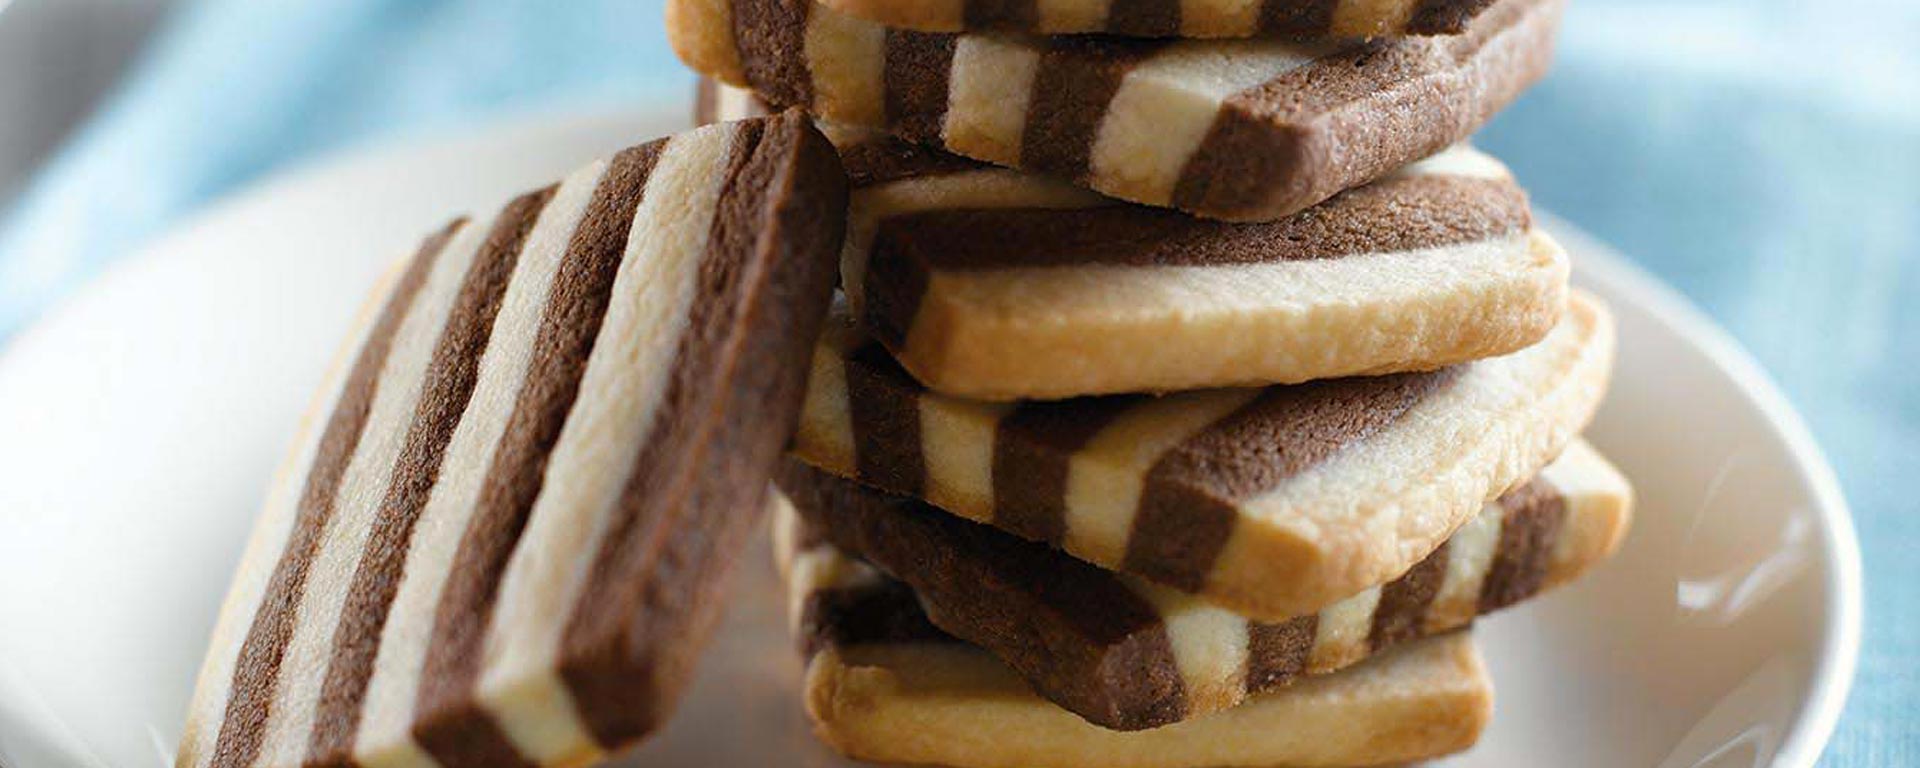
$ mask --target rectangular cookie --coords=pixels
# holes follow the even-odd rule
[[[1488,500],[1530,477],[1563,449],[1587,423],[1606,388],[1613,351],[1613,321],[1598,301],[1576,292],[1563,319],[1544,340],[1519,352],[1430,372],[1328,380],[1264,388],[1191,391],[1161,397],[1129,395],[1011,404],[980,402],[931,393],[916,382],[836,304],[818,348],[794,453],[808,464],[1061,549],[1101,567],[1133,573],[1205,597],[1251,618],[1276,622],[1311,613],[1407,570],[1434,550]]]
[[[1048,547],[790,461],[775,478],[806,540],[823,540],[911,587],[933,625],[991,653],[1026,680],[1037,694],[1101,727],[1119,730],[1151,729],[1237,706],[1252,696],[1347,667],[1396,644],[1465,627],[1478,615],[1509,606],[1576,577],[1609,555],[1627,530],[1631,492],[1625,480],[1591,448],[1578,441],[1537,477],[1486,505],[1468,524],[1408,572],[1317,612],[1276,623],[1252,622],[1194,596],[1087,564]]]
[[[1532,229],[1528,198],[1499,161],[1462,144],[1290,217],[1269,223],[1230,224],[1117,201],[1046,177],[975,163],[880,133],[825,124],[854,180],[841,281],[854,313],[916,379],[937,392],[978,399],[1056,399],[1082,395],[1254,385],[1435,368],[1515,351],[1541,339],[1565,306],[1569,266],[1565,253],[1546,233]],[[749,92],[703,80],[698,112],[704,122],[749,117],[766,109]]]
[[[802,539],[776,514],[776,550],[788,579],[793,622],[808,660],[804,683],[807,709],[822,740],[852,758],[875,762],[943,765],[958,768],[1200,768],[1204,766],[1339,766],[1392,764],[1436,758],[1472,747],[1491,717],[1492,685],[1468,634],[1456,632],[1403,644],[1354,667],[1259,695],[1234,708],[1148,731],[1115,731],[1096,726],[1034,694],[1022,679],[990,655],[938,633],[922,615],[911,591],[828,545]]]
[[[698,130],[634,147],[480,217],[459,219],[431,236],[380,293],[378,316],[356,337],[352,362],[320,396],[317,422],[299,439],[268,497],[211,639],[177,758],[181,767],[579,764],[639,741],[668,716],[713,621],[727,569],[760,516],[763,490],[801,406],[809,346],[827,308],[845,220],[845,176],[834,151],[806,117],[790,114]]]
[[[1086,37],[1007,37],[989,34],[935,34],[892,29],[803,0],[670,0],[668,33],[679,56],[698,72],[756,91],[777,105],[803,106],[827,121],[880,130],[987,162],[1063,177],[1115,197],[1231,221],[1269,221],[1289,215],[1436,152],[1465,138],[1546,72],[1564,0],[1498,0],[1457,36],[1301,43],[1270,40],[1163,40]]]
[[[824,0],[824,4],[843,13],[891,27],[927,32],[971,31],[1051,35],[1088,33],[1143,37],[1278,37],[1294,39],[1457,34],[1494,0],[1214,0],[1210,1],[1138,0]]]

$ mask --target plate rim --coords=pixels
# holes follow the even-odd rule
[[[1826,604],[1820,651],[1814,660],[1814,687],[1805,707],[1773,757],[1775,765],[1814,766],[1830,742],[1849,698],[1856,675],[1863,632],[1864,586],[1862,556],[1852,513],[1837,475],[1802,416],[1757,359],[1733,335],[1684,294],[1608,244],[1558,214],[1535,207],[1535,215],[1556,237],[1573,244],[1569,251],[1603,256],[1576,261],[1574,278],[1609,283],[1643,298],[1647,313],[1694,342],[1713,366],[1730,378],[1788,450],[1794,472],[1811,493],[1816,511],[1824,524],[1819,527],[1822,548],[1834,564],[1826,573],[1824,586],[1832,597]]]
[[[1819,520],[1821,549],[1833,564],[1822,579],[1828,596],[1809,696],[1774,755],[1776,765],[1813,766],[1832,739],[1855,680],[1863,634],[1864,586],[1860,546],[1853,518],[1837,475],[1802,416],[1764,368],[1734,336],[1686,296],[1622,253],[1564,218],[1536,206],[1535,218],[1576,252],[1592,255],[1575,263],[1574,280],[1604,283],[1639,298],[1647,313],[1697,347],[1716,370],[1728,377],[1785,447],[1797,477],[1808,490]],[[662,115],[681,107],[663,104],[650,107],[629,105],[509,115],[444,132],[403,136],[345,147],[302,160],[224,194],[79,282],[0,343],[0,368],[7,365],[13,351],[69,313],[82,298],[129,269],[153,268],[152,261],[183,250],[169,245],[195,237],[281,191],[318,183],[331,176],[348,176],[419,154],[454,155],[481,152],[544,137],[584,132],[610,125],[667,124]]]

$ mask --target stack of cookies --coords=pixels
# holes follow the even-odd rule
[[[700,121],[722,122],[804,107],[838,151],[851,182],[837,296],[817,344],[790,458],[774,472],[776,545],[806,663],[806,706],[826,742],[860,760],[957,766],[1369,765],[1427,759],[1471,747],[1491,715],[1491,683],[1465,630],[1476,618],[1572,580],[1609,556],[1628,527],[1631,489],[1579,436],[1605,392],[1614,347],[1611,319],[1596,299],[1568,288],[1568,256],[1533,220],[1526,195],[1502,164],[1463,141],[1546,70],[1561,0],[1186,0],[671,0],[668,27],[680,56],[701,73]]]

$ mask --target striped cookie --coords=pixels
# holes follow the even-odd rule
[[[1286,216],[1459,142],[1545,72],[1563,0],[1499,0],[1458,36],[1305,44],[1268,40],[1180,41],[1076,37],[1036,38],[921,33],[890,29],[801,0],[671,0],[668,29],[678,54],[695,70],[838,123],[874,128],[981,160],[1068,178],[1115,197],[1236,221],[1267,221]]]
[[[1116,731],[1098,727],[1036,695],[1018,675],[990,655],[937,633],[923,616],[911,591],[830,546],[800,540],[791,529],[792,515],[776,515],[776,552],[787,576],[794,623],[808,659],[804,685],[807,708],[822,739],[852,758],[882,763],[931,764],[970,768],[1009,768],[1041,765],[1065,768],[1198,768],[1202,766],[1331,766],[1393,764],[1428,759],[1466,749],[1475,742],[1491,715],[1492,685],[1467,633],[1456,632],[1403,644],[1357,666],[1257,696],[1231,709],[1148,731]]]
[[[1542,342],[1516,353],[1431,372],[1330,380],[1266,388],[1192,391],[1161,397],[1119,396],[1014,404],[987,403],[934,394],[921,387],[837,305],[817,350],[795,452],[806,463],[1064,549],[1084,560],[1200,594],[1249,617],[1275,622],[1311,613],[1405,571],[1434,550],[1487,501],[1534,474],[1580,432],[1606,389],[1613,349],[1612,320],[1596,301],[1576,292],[1564,319]]]
[[[801,114],[792,114],[695,131],[632,148],[507,204],[487,219],[460,219],[428,239],[387,290],[348,370],[322,397],[327,419],[301,438],[269,497],[213,636],[180,748],[178,766],[576,765],[640,739],[667,717],[711,625],[724,573],[763,508],[761,493],[800,408],[809,344],[827,306],[844,223],[845,177],[831,147]]]
[[[824,4],[848,15],[867,19],[887,26],[926,32],[983,31],[1058,35],[1094,33],[1144,37],[1281,37],[1293,39],[1457,34],[1494,0],[1184,0],[1119,1],[1113,0],[824,0]]]
[[[1515,351],[1543,338],[1564,309],[1569,268],[1565,254],[1546,233],[1532,229],[1528,198],[1497,159],[1460,145],[1276,223],[1234,224],[1197,219],[1164,209],[1126,204],[1038,175],[977,164],[880,134],[828,125],[826,129],[855,180],[841,279],[855,314],[917,379],[934,391],[982,400],[1053,399],[1082,395],[1266,384],[1436,368]],[[704,81],[699,108],[711,119],[737,119],[763,111],[749,92]]]
[[[987,166],[870,131],[826,125],[854,181],[841,279],[854,311],[914,376],[933,390],[966,397],[999,400],[1293,382],[1357,374],[1423,370],[1515,351],[1542,338],[1564,307],[1568,266],[1564,252],[1543,232],[1533,230],[1526,196],[1499,161],[1461,145],[1286,219],[1263,224],[1223,224],[1113,200],[1046,177]],[[695,112],[703,123],[764,114],[765,106],[749,92],[703,79]]]
[[[1475,518],[1409,572],[1315,613],[1279,623],[1251,622],[1196,597],[1087,564],[1047,547],[789,461],[775,479],[808,539],[822,539],[910,586],[938,628],[994,654],[1028,681],[1038,694],[1102,727],[1121,730],[1153,728],[1236,706],[1254,695],[1290,684],[1296,677],[1334,672],[1400,642],[1461,628],[1481,613],[1496,610],[1573,579],[1611,553],[1626,531],[1630,494],[1626,481],[1585,443],[1577,442],[1531,481],[1487,504]]]

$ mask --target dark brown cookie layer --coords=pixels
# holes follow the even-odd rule
[[[1037,693],[1101,726],[1123,730],[1151,728],[1188,718],[1289,683],[1299,675],[1330,672],[1391,645],[1457,627],[1429,621],[1428,612],[1449,573],[1449,546],[1444,545],[1402,576],[1382,586],[1367,613],[1368,632],[1357,651],[1314,664],[1319,615],[1272,623],[1239,621],[1241,662],[1229,672],[1241,680],[1237,693],[1226,700],[1196,700],[1188,695],[1174,647],[1180,630],[1162,614],[1171,600],[1184,612],[1213,611],[1197,598],[1157,595],[1139,583],[1032,542],[948,514],[917,501],[885,494],[790,461],[775,478],[807,530],[911,586],[933,625],[996,655],[1030,682]],[[1536,594],[1545,582],[1550,562],[1539,553],[1550,550],[1568,516],[1565,498],[1544,480],[1537,479],[1498,500],[1502,534],[1489,563],[1480,564],[1480,611],[1488,612]]]

